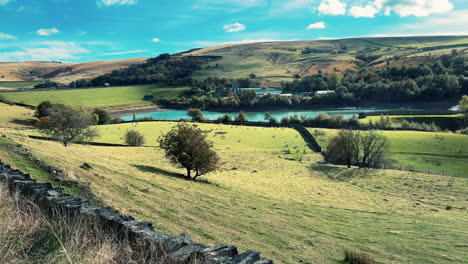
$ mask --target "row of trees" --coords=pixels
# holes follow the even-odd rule
[[[201,65],[218,59],[221,57],[209,56],[172,56],[168,54],[162,54],[157,57],[148,59],[145,63],[133,65],[127,68],[115,70],[110,73],[99,76],[90,80],[84,79],[77,80],[70,83],[70,87],[74,88],[87,87],[96,87],[103,86],[107,83],[111,85],[124,85],[147,84],[158,84],[179,86],[192,85],[192,73],[197,70],[201,69]]]

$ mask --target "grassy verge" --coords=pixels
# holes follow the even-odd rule
[[[21,127],[30,127],[34,124],[35,120],[34,116],[34,110],[29,109],[22,107],[14,105],[10,105],[2,103],[0,103],[0,127],[18,128]]]
[[[400,125],[405,120],[409,122],[423,123],[430,124],[433,122],[442,129],[456,130],[459,126],[458,124],[459,120],[462,115],[460,114],[455,114],[451,115],[393,115],[389,116],[389,117],[393,124]],[[370,116],[360,121],[366,124],[371,120],[375,124],[376,122],[380,122],[380,116]]]
[[[170,97],[176,96],[183,91],[184,87],[160,87],[152,85],[143,85],[141,86],[131,86],[104,88],[79,89],[44,91],[10,92],[2,93],[3,97],[8,100],[14,102],[20,102],[31,105],[37,105],[43,101],[48,100],[55,103],[74,104],[81,104],[93,107],[101,107],[123,105],[133,105],[137,104],[142,105],[151,104],[151,102],[142,100],[145,95],[150,95]]]
[[[4,89],[7,90],[14,90],[29,87],[31,87],[37,84],[42,83],[40,82],[28,82],[18,81],[14,81],[12,82],[0,82],[0,90]]]
[[[468,236],[465,226],[467,201],[468,179],[447,176],[429,175],[401,171],[383,170],[349,169],[324,164],[320,154],[303,153],[285,154],[284,150],[286,142],[301,146],[304,142],[297,132],[292,130],[210,125],[206,124],[200,125],[203,130],[212,130],[207,137],[213,140],[222,161],[222,170],[205,175],[211,184],[188,181],[176,176],[185,171],[169,164],[160,150],[153,143],[156,137],[170,127],[172,123],[157,122],[153,123],[125,124],[99,127],[103,135],[98,141],[118,142],[126,129],[136,129],[146,134],[148,143],[147,147],[104,147],[77,145],[65,147],[55,142],[39,141],[26,138],[15,138],[36,155],[54,165],[79,174],[82,182],[88,182],[92,192],[113,208],[142,220],[152,221],[156,229],[173,234],[187,232],[197,241],[211,245],[223,243],[239,245],[240,250],[250,249],[256,250],[279,263],[335,263],[342,260],[345,249],[352,249],[369,254],[379,263],[459,263],[468,258],[464,242]],[[85,161],[95,169],[86,172],[78,167]],[[143,188],[150,188],[150,193],[142,192]],[[215,132],[228,132],[215,136]],[[448,204],[452,210],[445,210]]]
[[[405,131],[383,131],[382,133],[390,140],[390,157],[396,160],[399,166],[405,169],[413,169],[420,171],[444,174],[447,173],[458,174],[468,176],[468,166],[466,165],[468,160],[468,136],[457,134],[427,132]],[[330,138],[337,134],[338,130],[334,129],[310,129],[311,133],[315,134],[315,130],[325,131],[325,135],[316,137],[320,145],[325,148]]]

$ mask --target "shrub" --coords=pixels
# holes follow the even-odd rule
[[[125,120],[121,119],[123,118],[117,117],[110,120],[111,125],[112,124],[116,124],[125,122]]]
[[[457,130],[456,133],[458,134],[463,134],[468,135],[468,127],[465,128],[460,130]]]
[[[217,121],[222,122],[229,122],[233,120],[231,119],[230,115],[226,114],[222,116],[218,118],[217,117]]]
[[[125,137],[125,142],[127,145],[134,146],[140,146],[144,145],[145,141],[145,140],[144,136],[140,133],[134,130],[130,130],[126,132]]]
[[[235,121],[240,122],[246,122],[248,121],[245,115],[241,110],[238,115],[235,120]]]
[[[345,250],[345,257],[344,261],[345,261],[351,264],[374,264],[375,262],[370,256],[364,253],[361,253],[349,250]]]
[[[94,114],[98,116],[98,124],[107,124],[111,121],[111,117],[109,113],[107,111],[97,108],[93,111],[93,115]]]

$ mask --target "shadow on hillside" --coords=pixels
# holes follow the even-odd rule
[[[188,178],[183,174],[178,173],[159,168],[151,166],[139,165],[131,165],[134,167],[143,172],[153,173],[156,174],[185,180],[190,181],[201,183],[211,184],[208,180],[202,179],[196,179]]]
[[[365,168],[359,169],[356,167],[348,168],[340,166],[335,166],[330,164],[324,163],[318,163],[310,166],[309,165],[309,169],[315,171],[320,171],[330,179],[341,181],[347,181],[351,180],[355,178],[367,178],[372,176],[373,174],[372,170],[366,169]]]
[[[10,123],[18,124],[19,125],[30,126],[34,126],[34,125],[36,121],[35,119],[13,119],[15,120],[11,120]]]

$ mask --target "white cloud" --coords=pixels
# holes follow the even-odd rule
[[[136,50],[134,51],[124,51],[120,52],[106,53],[101,55],[108,56],[119,55],[126,54],[139,53],[148,52],[152,50]]]
[[[373,18],[379,11],[376,7],[370,4],[364,7],[356,6],[351,7],[349,10],[349,15],[350,15],[357,18],[362,17]]]
[[[411,16],[424,17],[433,14],[439,14],[451,11],[454,7],[450,0],[375,0],[373,1],[367,1],[366,6],[354,6],[349,9],[349,15],[356,17],[373,17],[381,11],[383,11],[385,16],[389,16],[393,12],[402,17]]]
[[[84,54],[89,53],[88,49],[84,48],[79,44],[75,42],[53,41],[42,41],[38,42],[15,43],[17,50],[9,52],[0,52],[0,61],[40,61],[63,60],[74,60],[80,58],[80,55]]]
[[[0,5],[5,5],[10,2],[14,2],[16,0],[0,0]]]
[[[420,22],[412,24],[405,24],[402,28],[408,31],[414,32],[414,34],[447,35],[468,35],[468,27],[465,25],[468,25],[468,9],[453,11],[443,16],[434,16],[429,18],[425,18]]]
[[[428,16],[434,14],[445,13],[451,11],[454,7],[452,3],[448,0],[410,0],[390,1],[386,0],[387,4],[391,11],[393,11],[402,17],[409,16],[413,15],[419,17],[424,16]]]
[[[36,34],[40,36],[49,36],[53,34],[56,34],[60,32],[59,30],[55,28],[50,28],[52,29],[41,29],[37,30]]]
[[[307,30],[314,29],[325,29],[326,27],[324,22],[319,22],[311,24],[307,27]]]
[[[346,13],[346,8],[347,4],[342,2],[339,0],[323,0],[319,6],[318,9],[319,12],[326,15],[342,15]]]
[[[158,43],[156,42],[160,42],[160,39],[158,38],[153,38],[152,41],[153,42]]]
[[[283,40],[271,39],[243,39],[245,40],[235,41],[198,41],[194,42],[194,45],[207,47],[208,46],[212,46],[229,45],[244,44],[259,43],[270,42],[289,41],[299,41],[300,39]]]
[[[224,25],[223,29],[227,32],[238,32],[244,30],[246,28],[244,24],[241,24],[237,22],[233,24],[228,24]]]
[[[136,4],[137,1],[135,0],[98,0],[97,5],[100,7],[114,6],[112,5],[118,6],[131,5]]]
[[[13,40],[17,38],[14,36],[3,33],[0,32],[0,40]]]

